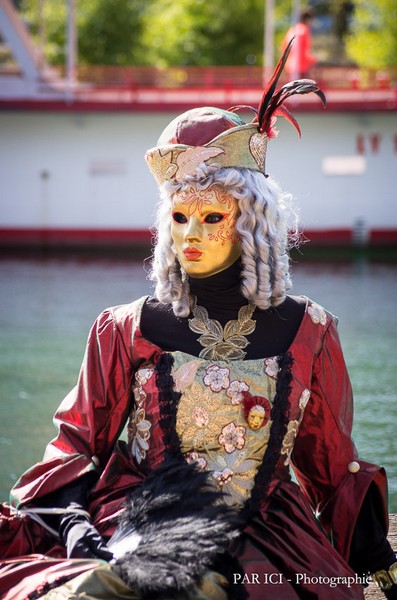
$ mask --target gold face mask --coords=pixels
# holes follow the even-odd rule
[[[241,256],[241,245],[235,227],[239,212],[237,201],[221,187],[213,186],[201,191],[193,185],[189,189],[176,193],[173,198],[172,209],[171,235],[175,246],[178,258],[182,266],[189,275],[195,278],[204,278],[218,273],[232,265]]]
[[[255,431],[260,429],[264,423],[265,417],[265,409],[261,406],[256,405],[250,409],[247,420],[250,428]]]

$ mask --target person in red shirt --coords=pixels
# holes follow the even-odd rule
[[[299,21],[291,27],[287,32],[282,43],[282,53],[292,38],[295,38],[294,44],[292,48],[285,66],[285,70],[289,76],[295,79],[308,77],[310,69],[317,61],[315,57],[311,54],[311,23],[313,19],[312,13],[308,10],[303,10],[300,15]]]

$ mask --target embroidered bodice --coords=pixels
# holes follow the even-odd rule
[[[215,487],[223,492],[226,504],[242,506],[249,497],[258,471],[268,447],[272,422],[271,416],[276,396],[276,386],[279,370],[279,357],[242,361],[212,361],[196,357],[180,352],[174,352],[172,374],[175,390],[181,394],[177,408],[176,429],[181,445],[181,450],[188,462],[196,461],[200,468],[211,472]],[[128,428],[131,452],[138,463],[144,463],[154,430],[157,425],[158,415],[149,414],[153,405],[153,398],[147,399],[153,387],[155,370],[153,365],[146,365],[137,371],[134,389],[134,395],[137,405],[132,412]],[[306,388],[300,396],[297,418],[290,419],[281,450],[282,464],[287,468],[292,447],[310,392]],[[258,421],[253,421],[246,405],[253,398],[251,405],[259,404],[262,410]]]
[[[181,448],[188,462],[197,461],[200,467],[211,472],[216,486],[225,493],[225,501],[229,504],[242,504],[248,499],[259,466],[262,462],[268,443],[271,424],[270,409],[273,404],[276,389],[275,380],[278,368],[276,359],[241,361],[209,361],[195,358],[176,352],[173,373],[176,387],[181,393],[177,415],[177,432],[181,440]],[[260,427],[254,430],[250,425],[245,415],[243,400],[247,395],[260,396],[269,407],[265,414]]]

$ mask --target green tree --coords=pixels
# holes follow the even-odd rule
[[[263,49],[264,0],[218,0],[214,1],[200,0],[154,0],[145,12],[143,41],[146,49],[144,63],[159,66],[171,66],[191,65],[195,66],[220,65],[243,65],[261,62]]]
[[[141,24],[143,12],[149,4],[151,0],[86,0],[76,0],[76,21],[78,36],[78,55],[80,64],[126,65],[139,63],[141,53]],[[40,0],[22,0],[21,9],[22,16],[27,23],[33,36],[38,40],[40,28],[40,23],[44,23],[45,51],[45,57],[50,64],[63,64],[65,59],[66,28],[67,20],[67,2],[58,0],[47,0],[42,3],[42,11],[40,15]]]
[[[346,41],[346,49],[348,56],[360,66],[377,69],[397,65],[397,5],[395,0],[377,0],[376,2],[367,0],[356,0],[351,32]]]
[[[143,54],[141,46],[142,18],[145,8],[150,3],[139,0],[80,0],[78,12],[78,30],[79,60],[81,64],[118,65],[128,65],[140,63]]]

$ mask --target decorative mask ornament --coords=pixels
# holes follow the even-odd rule
[[[243,398],[242,402],[244,411],[244,415],[250,428],[254,431],[256,431],[267,424],[270,418],[271,408],[270,402],[267,398],[259,396],[253,396],[248,392],[243,392]]]
[[[211,107],[198,108],[187,111],[172,121],[165,129],[157,142],[157,146],[147,151],[145,158],[152,173],[160,186],[167,181],[181,182],[187,176],[194,175],[198,166],[203,163],[207,165],[216,165],[220,168],[228,167],[247,168],[265,174],[265,161],[268,139],[276,136],[275,123],[278,116],[283,116],[292,124],[300,136],[300,130],[297,121],[283,104],[290,96],[307,94],[312,92],[319,96],[325,107],[326,101],[325,96],[314,80],[303,79],[290,82],[276,91],[276,87],[294,41],[293,38],[288,45],[275,70],[264,92],[257,110],[247,106],[238,106],[223,110]],[[234,111],[247,108],[257,114],[251,123],[246,123]]]

